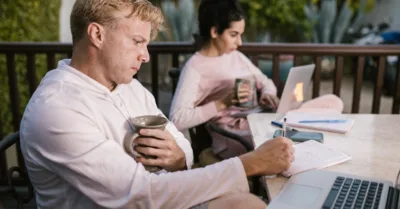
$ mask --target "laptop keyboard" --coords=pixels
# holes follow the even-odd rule
[[[363,208],[368,209],[377,209],[379,205],[380,200],[383,187],[384,184],[375,182],[338,176],[335,181],[321,209],[359,209]]]

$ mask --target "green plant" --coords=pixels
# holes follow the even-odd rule
[[[266,32],[270,33],[272,41],[299,42],[307,42],[311,41],[317,43],[340,43],[346,29],[350,26],[356,26],[363,15],[373,8],[375,0],[240,0],[247,15],[248,25],[248,29],[246,35],[251,41],[260,41]]]
[[[266,31],[270,34],[273,41],[279,41],[294,42],[306,39],[310,37],[311,25],[304,12],[304,6],[309,0],[240,0],[247,16],[248,30],[247,36],[250,41],[259,41]]]
[[[30,41],[58,41],[59,19],[60,0],[3,0],[0,6],[0,37],[0,41],[7,42]],[[9,92],[8,75],[7,76],[5,56],[0,54],[0,101],[0,120],[3,124],[3,127],[0,127],[0,135],[3,133],[9,133],[13,131]],[[18,83],[20,102],[19,111],[23,111],[30,97],[26,80],[26,60],[25,55],[15,55],[16,70],[18,79]],[[45,63],[45,59],[44,55],[37,55],[36,60],[37,79],[42,78],[47,69]]]

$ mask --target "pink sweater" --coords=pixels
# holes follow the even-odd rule
[[[236,78],[244,78],[254,80],[260,90],[264,93],[276,94],[277,90],[273,82],[269,79],[244,55],[238,51],[237,51],[217,57],[206,57],[197,52],[189,59],[182,70],[170,111],[170,119],[180,131],[185,131],[190,128],[206,122],[216,116],[218,116],[218,112],[215,105],[215,100],[225,97],[230,90],[234,88],[234,82]]]

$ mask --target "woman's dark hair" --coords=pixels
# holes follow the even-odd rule
[[[199,7],[198,16],[199,34],[195,37],[197,44],[203,45],[203,44],[208,42],[211,38],[210,29],[215,26],[218,34],[223,34],[224,30],[230,27],[231,22],[235,21],[239,21],[244,19],[244,14],[243,10],[237,0],[202,0]]]

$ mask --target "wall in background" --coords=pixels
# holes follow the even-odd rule
[[[60,17],[59,22],[60,20],[60,27],[59,32],[60,35],[59,40],[61,42],[68,43],[72,43],[72,36],[70,30],[70,14],[72,10],[73,5],[75,1],[76,0],[62,0],[60,10]]]

